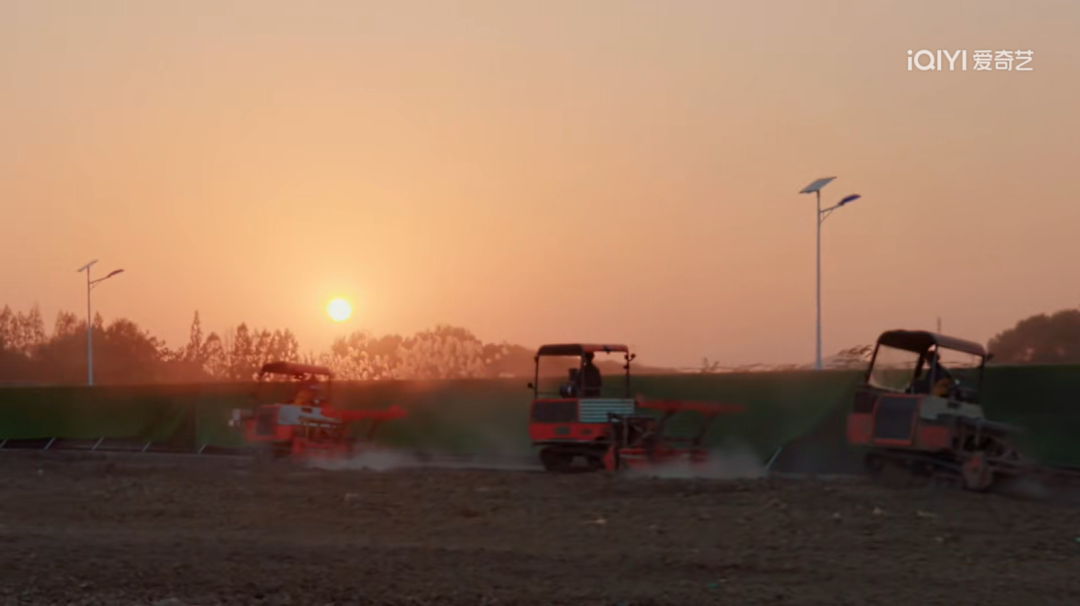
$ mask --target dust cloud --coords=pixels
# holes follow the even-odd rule
[[[317,469],[333,471],[360,470],[381,472],[399,469],[425,467],[424,461],[418,456],[407,452],[384,450],[368,450],[349,458],[317,459],[309,462],[309,466]]]
[[[707,461],[703,463],[693,463],[685,460],[652,466],[646,469],[628,471],[627,477],[642,477],[666,479],[706,479],[723,480],[764,478],[767,473],[764,465],[756,453],[747,447],[730,447],[710,451]]]
[[[464,470],[514,471],[536,471],[541,469],[537,463],[527,462],[521,457],[479,456],[470,456],[387,450],[368,450],[347,458],[329,458],[309,460],[307,465],[312,468],[330,471],[367,471],[384,472],[405,469],[441,469]]]

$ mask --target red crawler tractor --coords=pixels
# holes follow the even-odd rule
[[[1072,472],[1039,467],[1019,452],[1016,441],[1020,428],[985,420],[979,396],[985,364],[990,357],[980,344],[924,331],[893,330],[883,333],[878,339],[863,386],[858,392],[847,420],[847,436],[849,444],[862,450],[867,470],[876,477],[891,469],[922,480],[945,479],[973,491],[987,491],[998,481],[1023,475],[1045,475],[1072,476]]]
[[[382,422],[406,416],[404,411],[395,406],[384,410],[342,410],[331,407],[332,372],[324,367],[274,361],[260,368],[258,379],[260,389],[255,396],[257,402],[265,399],[262,395],[283,378],[297,386],[290,403],[259,403],[252,409],[235,409],[230,425],[242,433],[246,442],[254,447],[259,454],[269,458],[291,457],[296,458],[340,458],[358,454],[370,441],[374,433]],[[355,436],[357,425],[367,423],[366,432],[360,437]]]
[[[535,381],[529,384],[534,396],[530,408],[529,432],[533,445],[540,448],[540,460],[546,470],[554,472],[637,469],[678,461],[701,465],[709,455],[702,443],[711,421],[717,416],[743,410],[743,406],[680,401],[641,401],[630,395],[630,364],[634,357],[624,345],[557,344],[543,346],[537,351]],[[607,390],[621,392],[618,397],[604,396],[599,369],[593,363],[596,354],[622,354],[623,388]],[[696,435],[682,438],[667,434],[668,425],[673,416],[683,412],[697,413],[703,418]],[[541,361],[561,358],[569,378],[554,389],[543,389],[541,378],[550,378],[547,372],[542,376]]]

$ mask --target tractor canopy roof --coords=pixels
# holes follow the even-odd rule
[[[924,353],[936,345],[943,349],[949,349],[982,357],[986,357],[987,353],[984,347],[978,343],[925,331],[894,330],[883,333],[878,340],[878,344],[913,352]]]
[[[586,353],[594,353],[599,352],[608,353],[617,352],[630,353],[627,345],[613,344],[550,344],[541,346],[537,352],[536,356],[580,356]]]
[[[333,375],[332,371],[326,367],[288,362],[278,361],[265,364],[260,370],[260,374],[305,375],[305,374],[332,377]]]

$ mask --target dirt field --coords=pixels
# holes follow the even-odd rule
[[[1080,508],[1059,502],[1036,502],[937,490],[891,490],[848,481],[725,481],[620,479],[598,474],[556,477],[533,473],[414,470],[386,472],[257,470],[227,462],[212,466],[142,465],[0,457],[0,602],[7,604],[490,604],[672,604],[899,604],[1080,604]]]

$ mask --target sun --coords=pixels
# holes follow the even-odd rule
[[[342,298],[335,298],[329,302],[326,309],[329,316],[334,322],[342,322],[350,318],[352,313],[352,308],[349,302]]]

